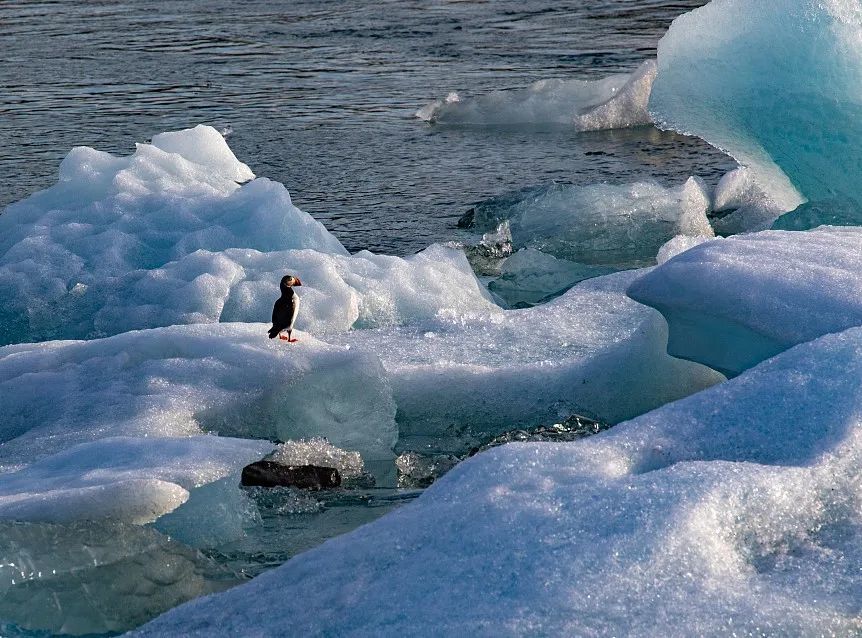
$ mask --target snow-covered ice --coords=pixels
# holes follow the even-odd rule
[[[625,267],[635,267],[653,264],[658,250],[665,242],[679,234],[695,236],[713,234],[707,215],[711,207],[711,197],[705,184],[699,178],[690,178],[678,187],[666,188],[654,182],[640,182],[620,185],[594,184],[583,186],[555,184],[547,187],[528,189],[519,194],[494,198],[476,206],[474,210],[473,223],[478,230],[490,230],[508,219],[514,245],[519,248],[526,247],[533,248],[560,258],[585,264]]]
[[[822,227],[808,232],[766,231],[707,242],[689,249],[638,279],[628,290],[632,298],[660,310],[669,323],[668,351],[673,355],[706,364],[731,376],[796,344],[862,324],[862,227]]]
[[[714,238],[709,236],[699,236],[677,235],[661,246],[656,256],[657,265],[661,265],[681,253]]]
[[[531,308],[484,315],[440,317],[436,323],[415,327],[359,331],[333,337],[333,342],[351,345],[351,351],[378,355],[390,379],[401,437],[423,436],[434,438],[439,449],[447,448],[444,439],[455,438],[454,446],[462,446],[474,435],[492,436],[514,428],[554,423],[573,414],[584,414],[613,424],[719,382],[723,378],[710,369],[666,356],[667,325],[658,312],[630,300],[624,291],[643,272],[630,271],[584,281],[553,301]]]
[[[0,411],[5,416],[0,429],[0,466],[7,470],[0,485],[0,518],[59,522],[84,519],[108,519],[136,523],[147,523],[195,498],[194,490],[228,476],[237,477],[243,466],[274,450],[268,439],[286,440],[321,436],[370,460],[395,458],[391,451],[396,439],[395,407],[386,374],[376,357],[323,343],[302,332],[300,343],[289,346],[266,338],[266,323],[179,326],[127,333],[101,340],[15,345],[0,348]],[[208,509],[214,525],[224,516],[215,508]]]
[[[291,633],[370,635],[424,633],[490,635],[855,635],[860,629],[862,530],[859,475],[862,470],[862,417],[859,380],[862,376],[862,329],[854,329],[798,346],[730,381],[573,444],[512,444],[486,451],[452,470],[414,502],[379,520],[299,556],[246,585],[178,607],[135,632],[134,636],[273,634],[289,629]]]
[[[463,99],[456,93],[451,93],[444,99],[434,101],[417,111],[416,117],[429,122],[451,125],[474,126],[563,125],[582,131],[622,128],[652,124],[647,108],[651,89],[656,76],[656,60],[647,60],[630,74],[615,74],[597,81],[552,79],[541,80],[524,89],[496,91],[486,95]]]
[[[58,184],[8,207],[0,217],[0,294],[5,300],[0,312],[0,344],[64,338],[95,338],[137,329],[179,324],[266,320],[278,295],[277,282],[287,270],[301,275],[309,302],[304,306],[296,327],[321,332],[377,325],[390,325],[434,315],[440,307],[475,311],[492,305],[460,251],[434,246],[407,259],[363,252],[353,256],[321,224],[293,205],[283,185],[262,178],[239,184],[254,177],[249,168],[237,160],[221,136],[212,127],[200,127],[154,136],[152,144],[139,144],[133,156],[117,157],[85,147],[76,148],[62,161]]]

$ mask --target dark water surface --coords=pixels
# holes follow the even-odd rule
[[[297,204],[321,220],[350,248],[404,254],[456,236],[455,221],[471,203],[507,190],[554,180],[570,182],[623,181],[650,176],[669,183],[696,173],[713,182],[733,163],[701,142],[648,128],[581,134],[566,130],[466,130],[434,128],[412,117],[417,108],[455,89],[465,96],[523,86],[541,78],[594,78],[635,68],[642,59],[655,56],[655,45],[672,19],[706,0],[626,0],[450,2],[299,1],[283,2],[218,0],[37,2],[0,1],[0,207],[54,183],[58,163],[71,147],[84,144],[124,155],[157,132],[206,123],[231,132],[228,141],[238,156],[257,173],[285,183]]]

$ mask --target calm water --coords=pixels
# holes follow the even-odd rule
[[[522,86],[541,78],[594,78],[633,68],[644,58],[654,57],[656,43],[672,19],[706,0],[621,0],[453,2],[334,2],[196,1],[32,2],[0,1],[0,207],[53,183],[59,161],[73,145],[87,145],[122,154],[161,131],[207,123],[229,131],[231,148],[258,174],[286,183],[297,205],[321,219],[350,248],[405,254],[456,236],[455,221],[472,203],[510,189],[556,180],[569,182],[620,181],[649,176],[668,183],[696,173],[713,182],[733,164],[701,142],[645,129],[579,134],[564,130],[475,131],[434,128],[413,118],[416,108],[455,89],[465,95]]]

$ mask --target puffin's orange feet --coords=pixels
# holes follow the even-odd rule
[[[283,335],[280,334],[279,337],[280,340],[288,340],[289,342],[289,338],[287,336]]]
[[[300,341],[296,338],[290,338],[292,339],[288,339],[289,344],[290,343],[294,343]]]

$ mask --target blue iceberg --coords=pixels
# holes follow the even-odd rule
[[[759,182],[774,200],[791,210],[805,198],[812,200],[848,198],[857,200],[862,168],[862,73],[862,10],[857,0],[716,0],[676,19],[658,47],[658,74],[650,99],[650,113],[660,126],[700,137],[757,171]]]

